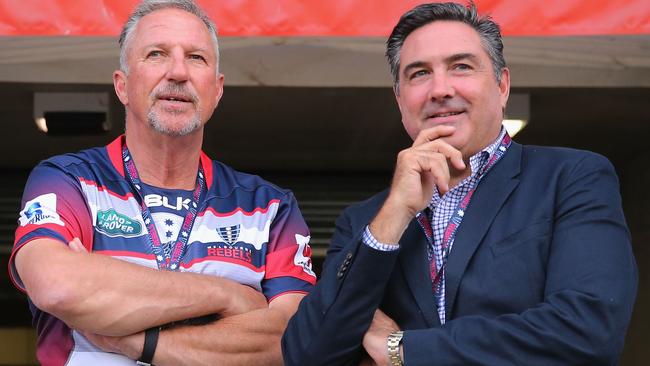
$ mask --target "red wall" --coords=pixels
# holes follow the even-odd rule
[[[423,1],[403,0],[197,0],[218,24],[222,36],[387,36],[400,14]],[[646,0],[475,0],[480,12],[489,13],[501,24],[504,35],[586,35],[609,34],[650,34],[650,1]],[[116,35],[138,0],[0,0],[0,35]]]

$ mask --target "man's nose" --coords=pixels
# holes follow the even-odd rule
[[[167,79],[172,81],[181,82],[186,81],[189,77],[187,61],[185,55],[177,54],[173,54],[170,60],[169,68],[167,74]]]
[[[450,98],[454,96],[455,92],[452,81],[449,75],[444,72],[434,72],[433,76],[431,80],[429,91],[429,99],[438,101]]]

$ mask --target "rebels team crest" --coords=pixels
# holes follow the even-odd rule
[[[220,227],[216,229],[219,235],[226,244],[231,245],[237,242],[239,236],[240,230],[240,225],[239,224],[231,226]]]

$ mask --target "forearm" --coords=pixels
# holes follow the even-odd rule
[[[324,272],[316,287],[308,297],[303,300],[297,313],[290,321],[283,339],[284,360],[286,365],[346,365],[357,360],[360,353],[363,336],[372,322],[373,316],[382,298],[387,281],[397,258],[397,252],[381,252],[357,242],[349,268],[339,277],[346,255],[351,247],[347,247],[340,255],[330,259],[329,265]]]
[[[480,365],[610,365],[615,364],[624,338],[624,331],[619,324],[612,323],[611,311],[606,310],[607,305],[605,300],[597,306],[595,298],[583,299],[592,302],[592,309],[571,309],[569,302],[559,309],[557,304],[544,303],[521,314],[505,314],[495,318],[480,316],[467,316],[448,321],[444,327],[405,331],[403,342],[404,361],[408,366],[429,365],[432,355],[436,355],[436,364],[441,366],[465,364]],[[592,318],[585,321],[584,316]],[[591,316],[602,317],[597,319]]]
[[[370,223],[369,226],[370,231],[379,242],[387,244],[397,244],[400,240],[410,221],[415,217],[415,213],[412,213],[404,209],[400,209],[399,205],[395,206],[389,197],[377,214]]]
[[[236,313],[250,310],[242,300],[237,306],[234,302],[247,298],[247,291],[254,291],[229,280],[203,275],[159,271],[101,255],[73,252],[61,243],[50,241],[29,243],[20,250],[16,258],[16,265],[29,295],[38,307],[61,319],[72,327],[104,335],[125,335],[135,333],[153,326],[207,314],[230,312]],[[38,263],[49,263],[39,267]]]
[[[300,294],[288,294],[282,296],[281,304],[271,304],[270,308],[256,310],[243,314],[221,319],[213,323],[199,326],[185,326],[164,330],[160,333],[160,337],[153,361],[157,366],[174,365],[282,365],[282,357],[280,345],[280,340],[289,319],[304,295]]]

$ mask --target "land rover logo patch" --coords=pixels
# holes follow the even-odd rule
[[[96,226],[97,230],[109,236],[122,236],[126,237],[139,235],[142,231],[142,227],[140,223],[124,215],[117,212],[113,209],[109,209],[105,211],[98,211],[97,216],[97,224]]]

